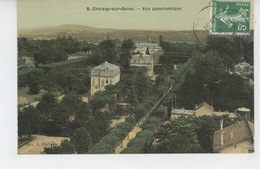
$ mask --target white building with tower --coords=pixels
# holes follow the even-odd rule
[[[150,55],[139,53],[141,54],[137,54],[133,55],[130,62],[130,66],[133,67],[131,66],[143,67],[147,67],[147,76],[152,76],[154,74],[153,69],[154,62],[153,59],[152,55]]]
[[[162,49],[159,44],[153,43],[144,43],[138,42],[140,43],[135,43],[135,47],[136,47],[134,51],[136,53],[141,53],[145,54],[147,50],[148,47],[149,51],[149,52],[151,55],[157,52],[163,51],[162,50]]]

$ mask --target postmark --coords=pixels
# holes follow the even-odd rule
[[[220,34],[221,35],[250,35],[250,1],[243,1],[221,0],[216,1],[214,0],[211,2],[210,9],[210,34],[216,35]]]

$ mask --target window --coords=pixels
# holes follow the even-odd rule
[[[102,78],[101,82],[101,86],[104,86],[104,80]]]
[[[108,76],[109,72],[110,71],[106,69],[105,71],[105,75]]]
[[[108,83],[108,79],[106,79],[106,86]]]

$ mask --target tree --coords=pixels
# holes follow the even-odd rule
[[[25,107],[23,110],[18,112],[18,135],[20,136],[27,135],[31,136],[31,134],[34,134],[40,131],[41,126],[40,123],[40,117],[38,113],[33,106],[28,106],[30,107]]]
[[[150,55],[150,52],[148,46],[146,49],[146,54],[145,52],[146,55]]]
[[[203,151],[198,144],[192,144],[188,138],[182,135],[174,136],[175,135],[170,135],[167,139],[163,140],[160,144],[156,146],[155,151],[155,153],[203,153]]]
[[[121,53],[119,57],[119,62],[122,68],[123,67],[124,69],[128,69],[130,65],[130,60],[132,56],[132,51],[133,51],[135,46],[134,42],[130,39],[126,40],[124,40],[122,44],[121,51]]]
[[[39,112],[48,117],[52,116],[51,115],[54,111],[58,103],[56,97],[54,93],[44,93],[41,98],[39,103],[37,104],[36,108]]]
[[[71,138],[71,142],[75,145],[76,152],[79,154],[87,153],[88,149],[92,143],[92,139],[89,133],[85,128],[81,127],[81,128],[76,129],[73,134]]]
[[[72,142],[66,139],[64,140],[62,140],[61,143],[62,152],[60,153],[65,154],[74,154],[76,152],[74,144],[72,144]]]
[[[28,84],[29,89],[29,93],[32,94],[38,94],[40,91],[40,85],[42,81],[43,77],[43,72],[36,71],[32,71],[34,72],[29,73],[26,79],[26,84]]]
[[[179,75],[181,75],[177,77],[181,79],[176,81],[182,82],[182,78],[184,76],[183,82],[179,91],[178,92],[178,96],[179,102],[183,107],[193,109],[195,105],[202,101],[206,101],[210,103],[212,100],[211,92],[210,88],[216,83],[220,80],[225,73],[225,67],[223,61],[217,54],[213,52],[208,53],[204,54],[199,53],[195,53],[189,61],[183,65],[184,69],[180,68],[179,71]]]
[[[74,93],[70,93],[66,95],[62,98],[62,99],[60,103],[61,105],[62,103],[68,113],[71,115],[75,115],[76,114],[78,110],[77,111],[79,104],[83,103],[82,102],[82,98],[80,98],[78,94]]]
[[[45,147],[43,153],[44,154],[73,154],[77,151],[75,151],[75,147],[69,140],[65,139],[61,141],[61,145],[57,146],[59,145],[55,144],[50,147]]]
[[[98,65],[104,62],[105,61],[107,61],[114,64],[118,61],[119,53],[119,49],[115,41],[111,40],[105,40],[101,42],[94,50],[91,59],[92,57],[92,62],[97,65]]]

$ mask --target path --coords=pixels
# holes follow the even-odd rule
[[[128,134],[125,138],[121,143],[119,146],[117,146],[115,150],[115,154],[120,154],[126,147],[127,149],[127,146],[130,140],[134,139],[136,136],[136,134],[142,130],[140,127],[136,126],[135,126],[132,131],[128,133]]]
[[[120,145],[116,147],[114,153],[116,154],[120,154],[126,147],[127,149],[127,146],[130,140],[134,139],[136,136],[136,134],[142,130],[140,127],[146,120],[151,114],[155,108],[159,105],[162,100],[169,92],[172,88],[172,84],[171,86],[167,91],[154,105],[140,120],[135,126],[132,131],[130,131],[123,141],[122,141]]]
[[[112,119],[110,124],[110,128],[114,128],[115,127],[119,124],[125,121],[126,117],[129,117],[127,116],[120,116],[120,118],[118,119]]]

